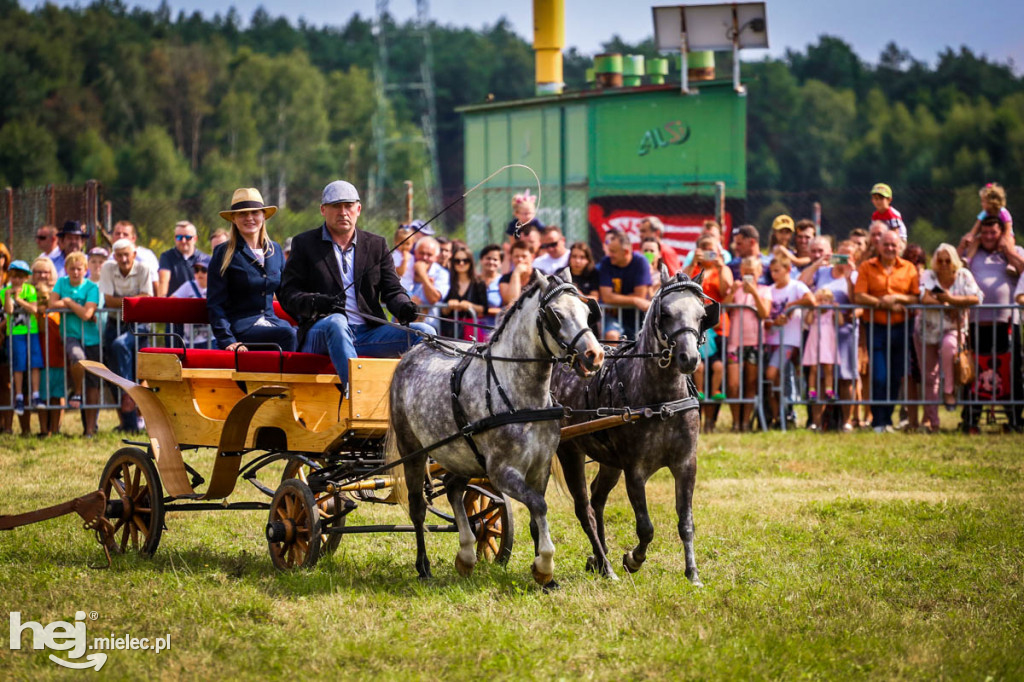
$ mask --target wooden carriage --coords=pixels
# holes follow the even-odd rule
[[[99,362],[83,362],[88,372],[114,384],[133,398],[145,420],[147,442],[129,443],[112,455],[101,477],[100,488],[106,497],[106,517],[112,522],[116,549],[151,555],[159,545],[167,511],[269,509],[266,535],[272,562],[280,569],[314,566],[322,551],[334,552],[343,534],[371,532],[412,532],[411,525],[352,525],[347,518],[362,503],[394,504],[393,479],[384,463],[384,442],[388,431],[390,379],[399,360],[360,358],[351,359],[349,394],[345,396],[329,356],[255,349],[241,352],[141,346],[137,358],[137,384],[116,375]],[[477,534],[479,555],[498,561],[509,559],[514,534],[509,502],[483,479],[472,481],[465,503]],[[121,315],[125,323],[202,324],[208,322],[204,299],[125,298]],[[444,471],[435,466],[426,489],[431,511],[445,523],[430,526],[431,531],[456,531],[451,515],[434,506],[433,501],[444,496]],[[190,451],[214,447],[217,453],[209,481],[188,463]],[[248,481],[271,501],[230,501],[239,479]],[[260,480],[258,472],[281,460],[286,462],[280,483],[272,486]]]

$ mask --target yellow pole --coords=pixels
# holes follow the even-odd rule
[[[536,93],[540,95],[561,94],[564,88],[563,75],[562,50],[565,42],[564,0],[533,0]]]

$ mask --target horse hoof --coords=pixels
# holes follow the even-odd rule
[[[553,575],[540,572],[534,564],[531,568],[532,576],[537,583],[543,587],[554,581],[553,580]]]
[[[455,568],[462,577],[467,577],[471,575],[474,569],[474,565],[463,561],[460,556],[457,555],[455,559]]]
[[[550,593],[554,591],[560,590],[560,584],[552,579],[546,584],[542,585],[542,592],[546,594]]]
[[[642,568],[642,562],[636,562],[633,557],[632,552],[628,552],[623,555],[622,563],[625,569],[630,573],[636,573]]]
[[[599,572],[598,562],[595,556],[592,555],[587,558],[585,568],[587,572],[595,573]]]

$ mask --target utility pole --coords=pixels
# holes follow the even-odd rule
[[[429,199],[431,212],[436,212],[442,206],[439,156],[436,129],[436,110],[435,91],[432,73],[433,54],[430,35],[429,0],[417,0],[416,32],[423,42],[423,48],[418,81],[390,83],[385,21],[388,10],[388,0],[376,0],[376,15],[374,27],[378,45],[378,53],[375,69],[376,114],[374,118],[373,131],[376,153],[376,168],[369,178],[369,205],[378,209],[389,179],[387,165],[387,147],[389,143],[385,126],[388,106],[388,92],[392,90],[413,90],[421,93],[420,135],[413,137],[412,141],[423,143],[429,158],[429,171],[425,173],[425,188]]]

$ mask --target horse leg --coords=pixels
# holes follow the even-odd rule
[[[653,538],[654,529],[647,510],[645,486],[646,482],[644,478],[639,472],[633,470],[626,473],[626,486],[627,494],[634,511],[638,543],[634,549],[626,552],[623,556],[623,564],[627,571],[634,573],[640,570],[646,558],[646,550]]]
[[[464,477],[450,474],[445,477],[445,487],[447,499],[452,509],[458,531],[460,548],[456,555],[455,566],[461,576],[470,576],[477,561],[475,548],[476,538],[464,506],[464,495],[469,479]]]
[[[417,556],[415,566],[420,578],[425,579],[431,578],[430,564],[425,545],[425,529],[424,525],[427,511],[427,504],[424,492],[427,459],[425,455],[409,461],[404,464],[404,469],[409,499],[409,514],[416,534]]]
[[[585,475],[585,459],[583,454],[578,452],[564,452],[560,449],[558,454],[567,486],[574,502],[574,508],[577,519],[592,545],[592,555],[587,559],[586,570],[593,572],[598,572],[611,579],[618,580],[617,576],[607,560],[606,552],[598,535],[594,511],[590,504]]]
[[[591,485],[591,505],[594,512],[596,530],[600,545],[606,557],[608,553],[605,530],[604,511],[609,494],[617,484],[622,472],[617,468],[601,465],[598,473]]]
[[[693,543],[694,537],[694,527],[692,511],[692,498],[697,469],[696,455],[692,454],[679,467],[673,467],[676,493],[676,506],[678,518],[678,534],[684,545],[685,563],[685,574],[692,584],[698,587],[703,586],[698,574]]]
[[[550,536],[546,515],[548,507],[543,496],[528,485],[521,472],[508,466],[503,466],[490,473],[490,480],[499,490],[525,505],[531,514],[531,533],[535,535],[536,554],[532,567],[532,573],[535,581],[547,590],[558,588],[558,584],[553,580],[554,563],[553,558],[555,549]]]

